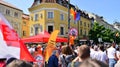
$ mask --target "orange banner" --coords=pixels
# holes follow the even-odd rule
[[[45,61],[48,62],[50,55],[51,57],[52,51],[56,49],[56,39],[59,32],[59,30],[54,30],[56,31],[53,31],[49,39],[45,52]]]

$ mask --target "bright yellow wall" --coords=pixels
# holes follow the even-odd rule
[[[22,38],[26,38],[29,37],[30,32],[29,23],[29,19],[27,18],[22,18],[23,22],[22,23],[22,30],[21,35],[22,33]],[[23,35],[23,31],[25,31],[25,35]]]
[[[80,35],[81,38],[84,34],[85,36],[85,32],[84,32],[86,29],[86,36],[88,36],[89,31],[91,28],[91,20],[83,17],[82,16],[80,21],[82,21],[82,26],[79,21],[80,26],[79,30],[82,29],[82,35]],[[86,26],[84,26],[84,23],[86,23]],[[88,26],[89,23],[89,28]]]
[[[50,23],[54,23],[54,30],[57,30],[55,29],[59,30],[60,29],[60,25],[62,24],[65,25],[65,33],[68,32],[68,14],[67,16],[68,12],[68,8],[67,8],[56,3],[41,3],[40,5],[34,6],[30,8],[29,7],[30,15],[31,16],[35,17],[34,16],[34,14],[37,14],[35,13],[40,14],[40,13],[43,14],[43,19],[39,19],[39,21],[35,22],[36,21],[31,21],[30,19],[30,26],[34,26],[33,25],[38,23],[43,25],[43,30],[47,30],[46,27],[47,24]],[[86,26],[87,25],[85,28],[83,24],[82,27],[81,25],[79,29],[82,28],[82,30],[86,29],[86,33],[88,34],[88,32],[90,28],[91,27],[88,28],[88,24],[90,24],[90,20],[86,18],[82,17],[81,16],[81,20],[79,20],[83,22],[81,23],[86,22]],[[54,18],[52,19],[48,19],[47,16],[47,12],[49,11],[53,11],[54,13]],[[78,28],[77,25],[79,24],[75,24],[73,18],[73,16],[70,23],[71,25],[71,27]],[[64,14],[64,20],[60,20],[60,15],[61,13]],[[85,33],[83,32],[82,32],[83,34]]]

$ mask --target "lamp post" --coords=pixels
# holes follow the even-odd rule
[[[69,40],[70,40],[69,36],[70,26],[70,0],[68,0],[68,46],[69,44]]]

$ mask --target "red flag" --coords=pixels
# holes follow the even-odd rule
[[[11,56],[12,57],[13,57],[24,60],[29,61],[35,61],[28,51],[28,50],[22,42],[15,31],[14,30],[6,19],[0,14],[0,58],[6,58]]]

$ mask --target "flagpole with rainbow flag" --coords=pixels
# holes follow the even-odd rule
[[[72,15],[76,24],[78,23],[79,24],[79,20],[80,20],[80,11],[79,8],[76,9],[76,7],[73,8],[73,7],[70,6],[70,0],[67,0],[68,1],[68,46],[70,44],[70,36],[69,36],[69,33],[70,33],[70,20],[71,20],[70,15]],[[79,29],[78,30],[79,30]],[[79,32],[79,31],[78,31]],[[79,36],[78,37],[79,37]]]

